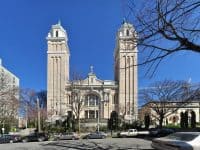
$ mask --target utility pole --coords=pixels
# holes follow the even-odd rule
[[[28,103],[26,103],[26,125],[25,125],[27,129],[28,125]]]
[[[38,118],[38,132],[41,132],[41,128],[40,119],[40,112],[39,99],[37,97],[37,104]]]

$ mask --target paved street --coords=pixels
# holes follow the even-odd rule
[[[106,139],[84,140],[68,141],[54,141],[38,142],[22,143],[4,144],[0,144],[0,150],[148,150],[152,149],[150,145],[151,143],[151,141],[143,140],[144,139],[128,138],[108,138]]]

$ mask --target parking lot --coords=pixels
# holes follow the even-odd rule
[[[70,140],[56,141],[36,142],[21,143],[3,144],[0,145],[0,150],[67,150],[65,149],[70,150],[148,150],[152,149],[151,146],[151,141],[146,140],[137,138],[105,138],[107,139],[102,139],[78,140]]]

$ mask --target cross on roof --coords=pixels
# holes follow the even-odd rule
[[[94,71],[93,70],[94,68],[91,64],[90,69],[90,73],[92,73],[92,75]]]

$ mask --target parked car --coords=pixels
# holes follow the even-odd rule
[[[124,131],[119,133],[119,136],[122,137],[130,137],[138,135],[137,134],[137,130],[135,129],[129,129],[128,131]]]
[[[62,133],[54,136],[54,140],[78,140],[79,138],[78,134],[77,134],[73,132],[68,132],[70,133]]]
[[[21,136],[17,135],[3,134],[5,135],[0,136],[0,143],[9,143],[20,142],[21,140]]]
[[[21,135],[11,135],[7,135],[8,137],[11,136],[9,137],[13,140],[9,141],[12,143],[12,142],[16,143],[17,142],[21,142],[22,140],[22,139]]]
[[[142,135],[142,136],[150,134],[149,133],[149,131],[139,131],[136,129],[128,129],[130,130],[123,132],[121,132],[117,135],[120,137],[132,137]]]
[[[48,135],[45,133],[32,133],[32,134],[25,136],[22,138],[22,142],[26,142],[39,141],[39,142],[48,140]]]
[[[163,128],[161,129],[151,129],[150,132],[150,136],[153,137],[162,137],[166,136],[175,132],[173,129]]]
[[[106,135],[101,132],[92,132],[94,133],[90,133],[84,136],[83,139],[102,139],[106,138]]]
[[[178,132],[169,135],[165,137],[153,139],[151,146],[156,149],[159,150],[200,150],[200,132]]]
[[[99,130],[99,133],[106,136],[107,138],[108,134],[107,133],[100,131]],[[98,131],[96,131],[97,132],[98,134]]]

